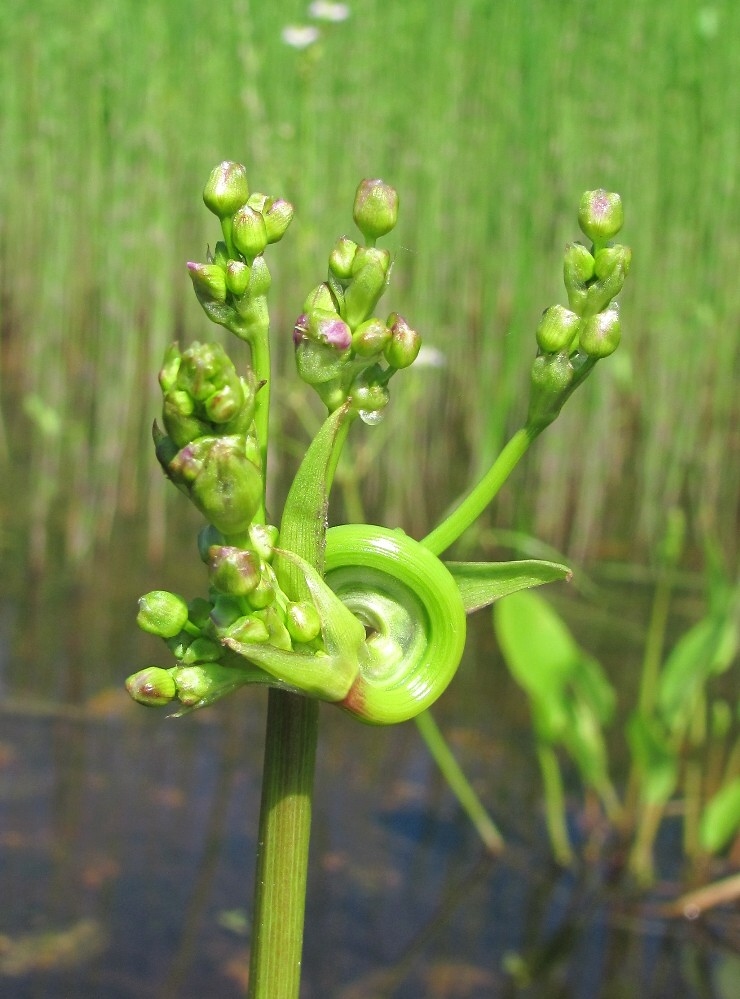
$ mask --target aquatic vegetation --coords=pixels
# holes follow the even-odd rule
[[[461,661],[466,635],[466,616],[505,595],[569,575],[564,564],[532,560],[510,563],[442,561],[440,557],[478,519],[537,436],[556,419],[564,403],[600,361],[619,346],[620,326],[615,302],[630,265],[630,250],[612,241],[622,226],[621,199],[600,189],[584,194],[578,220],[591,245],[571,244],[565,253],[564,278],[570,307],[548,309],[537,332],[537,353],[531,368],[529,406],[525,422],[483,476],[434,530],[418,542],[397,528],[354,523],[329,527],[329,498],[339,457],[353,423],[365,423],[371,431],[385,416],[397,376],[416,362],[423,336],[403,315],[378,311],[393,268],[390,253],[376,244],[397,225],[399,194],[381,179],[365,179],[357,187],[352,215],[363,242],[340,236],[329,255],[327,276],[306,295],[292,334],[298,377],[314,389],[328,412],[295,474],[278,525],[268,520],[266,507],[271,389],[268,295],[272,281],[264,253],[288,231],[294,208],[284,199],[250,191],[244,166],[227,160],[213,169],[203,193],[204,204],[220,220],[222,237],[204,262],[187,264],[195,294],[207,317],[250,345],[251,366],[240,376],[225,350],[217,344],[170,345],[161,366],[162,420],[152,430],[156,456],[165,474],[207,520],[198,537],[198,551],[208,570],[208,595],[191,599],[158,589],[141,597],[137,622],[142,629],[163,639],[176,661],[175,667],[149,666],[129,677],[125,685],[134,699],[153,708],[179,700],[180,713],[202,708],[248,684],[270,687],[249,994],[274,999],[298,994],[318,701],[330,702],[369,725],[395,724],[422,715],[447,688]],[[441,738],[430,722],[420,728],[433,747]]]

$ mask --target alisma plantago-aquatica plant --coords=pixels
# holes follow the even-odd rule
[[[195,292],[208,317],[251,345],[251,367],[239,374],[221,345],[196,342],[183,350],[175,343],[167,351],[159,377],[163,394],[162,425],[153,424],[156,455],[167,477],[194,503],[206,520],[197,544],[208,574],[207,596],[191,598],[156,590],[140,598],[138,625],[166,641],[176,664],[144,668],[127,679],[129,694],[147,706],[179,701],[179,713],[202,707],[247,684],[270,687],[249,994],[272,999],[297,995],[318,701],[333,703],[363,722],[380,725],[406,721],[425,711],[447,687],[460,664],[465,642],[466,615],[507,593],[567,576],[566,566],[533,560],[509,563],[443,562],[439,557],[482,513],[535,437],[556,418],[564,402],[600,359],[614,351],[621,337],[616,297],[629,267],[630,250],[611,242],[623,223],[620,198],[604,191],[588,192],[582,199],[578,222],[593,245],[571,244],[565,252],[564,274],[569,306],[548,308],[538,329],[527,420],[483,478],[426,538],[414,540],[396,526],[327,525],[328,500],[336,465],[349,428],[358,419],[371,426],[385,416],[393,377],[414,363],[421,345],[421,334],[399,313],[383,314],[378,307],[390,279],[391,254],[376,244],[397,225],[398,195],[381,180],[362,180],[356,192],[353,216],[362,241],[341,236],[329,255],[327,278],[308,293],[293,332],[297,372],[326,405],[327,418],[307,449],[288,494],[279,524],[268,523],[265,506],[270,378],[267,247],[284,236],[294,213],[288,201],[249,191],[244,166],[226,161],[213,170],[203,193],[206,206],[219,218],[223,236],[206,262],[187,264]]]

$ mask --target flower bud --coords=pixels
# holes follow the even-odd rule
[[[260,564],[257,555],[250,551],[231,546],[214,546],[210,549],[208,562],[210,583],[218,591],[236,597],[246,596],[254,590],[260,580]]]
[[[621,199],[618,194],[608,192],[602,189],[585,192],[581,199],[578,216],[578,221],[581,229],[587,237],[591,239],[594,244],[601,244],[615,237],[623,225],[623,209]]]
[[[341,280],[348,280],[352,275],[352,267],[354,258],[358,248],[358,244],[346,236],[342,236],[337,242],[331,252],[329,259],[329,271],[337,278]]]
[[[178,634],[184,627],[188,620],[188,609],[186,601],[180,596],[168,591],[159,590],[149,592],[141,597],[138,603],[139,609],[136,620],[138,626],[144,631],[166,639]]]
[[[150,666],[135,673],[128,677],[125,683],[126,688],[131,697],[137,702],[146,706],[162,706],[172,701],[176,695],[176,685],[170,671],[154,666]]]
[[[187,267],[197,297],[201,301],[224,302],[226,298],[226,276],[224,271],[218,264],[207,264],[188,262]]]
[[[241,643],[257,643],[262,644],[269,641],[270,634],[266,624],[258,618],[252,615],[248,615],[238,618],[224,633],[224,638],[229,638]]]
[[[351,393],[352,408],[359,412],[379,412],[386,407],[389,401],[389,392],[386,386],[387,372],[383,371],[380,365],[376,364],[362,372],[355,380],[352,386]]]
[[[531,371],[529,408],[526,425],[534,429],[542,429],[550,424],[557,416],[568,395],[569,390],[574,377],[574,370],[566,352],[542,355],[535,358]]]
[[[239,380],[233,364],[221,344],[213,342],[202,344],[196,341],[187,350],[183,352],[177,378],[177,388],[185,391],[195,400],[202,402],[208,399],[215,391],[229,384],[241,392]]]
[[[329,286],[327,283],[322,283],[314,288],[307,296],[303,304],[303,312],[310,313],[316,309],[329,312],[337,313],[335,301]]]
[[[226,385],[216,391],[203,402],[203,409],[206,417],[212,424],[223,424],[235,419],[245,405],[245,400],[242,385],[239,380],[230,385]]]
[[[308,337],[318,343],[329,345],[339,352],[347,351],[352,346],[352,334],[349,327],[336,312],[322,309],[315,309],[308,313],[307,331]]]
[[[181,356],[178,342],[172,342],[166,350],[160,370],[158,378],[160,386],[164,393],[175,387],[178,372],[181,360]]]
[[[235,247],[250,261],[260,255],[264,250],[267,244],[267,232],[264,220],[261,214],[247,205],[243,205],[236,213],[233,218],[232,235]]]
[[[286,200],[269,198],[266,203],[263,213],[267,236],[267,242],[271,244],[281,240],[294,216],[294,206]]]
[[[251,271],[247,264],[242,261],[231,260],[227,263],[225,278],[226,286],[229,292],[238,298],[242,297],[248,290],[251,277]]]
[[[367,264],[378,265],[387,278],[391,263],[391,255],[388,250],[375,247],[358,247],[352,263],[351,277],[355,277]]]
[[[183,447],[192,441],[211,432],[211,428],[202,420],[195,415],[195,403],[191,396],[185,391],[175,389],[164,394],[162,416],[167,433],[178,449]]]
[[[261,502],[262,494],[262,479],[259,469],[245,454],[246,441],[242,435],[228,435],[221,437],[204,436],[182,448],[166,466],[165,471],[171,480],[186,490],[191,500],[218,531],[227,536],[247,530]]]
[[[385,290],[387,282],[386,271],[379,260],[369,260],[360,270],[356,272],[345,291],[344,312],[344,318],[351,330],[355,330],[362,322],[371,317],[380,298]]]
[[[305,601],[291,602],[287,605],[285,625],[290,636],[294,642],[305,643],[310,642],[321,633],[321,620],[318,612],[312,603]]]
[[[378,318],[371,318],[358,326],[352,336],[352,349],[359,357],[370,358],[380,354],[391,338],[391,332],[387,325]]]
[[[187,707],[194,707],[204,704],[209,704],[231,692],[249,681],[249,673],[231,666],[224,666],[218,663],[206,663],[201,665],[185,666],[173,669],[173,675],[180,703]]]
[[[368,242],[372,243],[378,238],[386,234],[396,226],[398,212],[398,195],[394,189],[379,179],[365,179],[358,186],[355,197],[353,213],[354,220],[358,228]]]
[[[276,583],[274,573],[268,566],[263,566],[256,584],[249,594],[249,605],[256,610],[265,608],[274,602],[276,595]]]
[[[347,354],[325,344],[306,339],[297,345],[295,355],[297,372],[300,378],[309,385],[317,386],[328,383],[341,378],[345,368]]]
[[[391,313],[388,319],[388,324],[391,334],[391,338],[384,350],[384,355],[391,368],[402,369],[411,365],[418,355],[422,342],[421,335],[407,323],[403,316],[397,313]]]
[[[609,248],[616,252],[608,257],[604,265],[605,277],[594,281],[588,286],[586,302],[581,315],[594,315],[604,310],[622,289],[631,261],[631,251],[628,247],[620,246]]]
[[[536,338],[539,349],[546,353],[556,353],[568,347],[576,335],[581,321],[579,316],[560,305],[554,305],[544,312],[536,332]]]
[[[198,637],[193,640],[180,658],[182,665],[191,665],[201,663],[216,662],[220,659],[224,652],[223,645],[205,637]]]
[[[618,347],[621,337],[621,327],[618,308],[617,304],[612,304],[609,308],[585,320],[579,336],[579,348],[586,354],[592,357],[601,358],[608,356]]]
[[[244,165],[229,161],[224,161],[212,170],[203,192],[203,200],[208,209],[221,219],[231,216],[247,201],[249,194],[246,172]]]
[[[266,562],[271,562],[274,554],[274,549],[278,542],[279,530],[277,526],[268,524],[252,524],[249,530],[249,537],[256,553],[260,559]]]

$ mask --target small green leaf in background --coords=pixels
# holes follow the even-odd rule
[[[668,800],[675,789],[678,778],[678,760],[675,752],[669,744],[663,729],[659,722],[653,718],[646,717],[638,712],[634,712],[627,723],[627,738],[640,780],[642,797],[645,801],[653,803],[662,803]]]
[[[481,562],[445,562],[446,566],[455,579],[461,594],[467,614],[482,609],[500,598],[517,591],[550,582],[569,578],[571,573],[567,566],[553,562],[536,560],[519,560],[521,561],[487,563]]]
[[[736,777],[727,784],[710,799],[706,806],[702,815],[700,827],[700,839],[703,848],[709,852],[716,853],[722,850],[740,830],[740,777]]]

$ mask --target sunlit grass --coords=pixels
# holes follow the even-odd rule
[[[567,408],[500,500],[495,520],[533,532],[577,557],[611,551],[645,561],[670,503],[688,504],[696,533],[714,532],[732,548],[740,474],[737,454],[740,285],[735,274],[740,238],[740,134],[735,91],[740,13],[733,2],[656,4],[643,0],[587,6],[577,0],[383,4],[378,0],[350,3],[346,20],[319,20],[301,3],[154,4],[41,0],[32,6],[9,0],[0,9],[0,244],[3,348],[0,393],[9,467],[22,469],[23,480],[4,476],[4,503],[30,522],[31,554],[39,566],[60,530],[66,554],[80,561],[115,528],[122,511],[147,513],[153,553],[162,534],[164,490],[146,439],[157,405],[155,373],[166,342],[203,336],[205,328],[183,267],[216,238],[198,204],[201,187],[213,164],[228,157],[248,164],[252,186],[282,194],[297,203],[299,223],[276,255],[272,304],[281,378],[290,374],[290,330],[306,290],[323,277],[326,232],[340,233],[358,178],[382,175],[402,193],[392,301],[445,357],[444,368],[420,371],[393,399],[383,445],[363,479],[365,510],[422,534],[520,420],[539,311],[561,298],[561,245],[576,235],[575,210],[582,190],[602,186],[621,192],[628,213],[623,238],[634,247],[634,273],[623,301],[624,346]],[[286,43],[282,33],[290,24],[312,27],[319,36],[301,49]],[[411,462],[426,473],[406,476]]]

